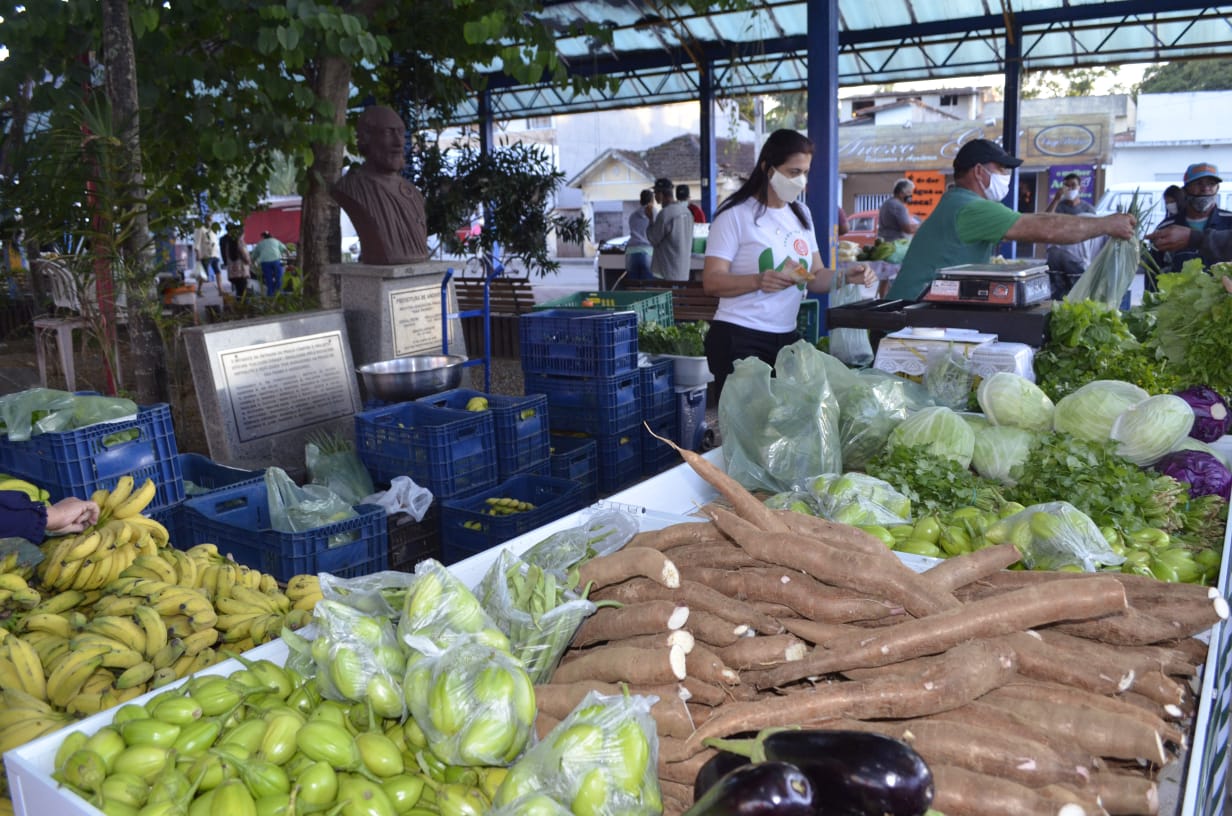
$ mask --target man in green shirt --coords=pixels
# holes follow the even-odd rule
[[[283,257],[287,250],[286,246],[269,232],[265,230],[262,234],[262,240],[256,245],[251,254],[253,261],[260,266],[266,290],[266,295],[271,297],[281,290],[283,273]]]
[[[1011,156],[991,140],[975,139],[964,144],[953,161],[954,183],[916,233],[905,256],[899,272],[886,297],[893,299],[918,300],[925,294],[939,269],[962,264],[987,263],[1001,241],[1052,244],[1071,244],[1102,236],[1126,239],[1134,237],[1135,219],[1129,214],[1115,214],[1097,218],[1051,213],[1019,213],[1000,203],[1009,191],[1012,170],[1022,164],[1022,159]]]

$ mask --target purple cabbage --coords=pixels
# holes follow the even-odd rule
[[[1217,457],[1209,453],[1193,450],[1181,450],[1168,453],[1154,465],[1155,470],[1189,485],[1191,499],[1206,495],[1217,495],[1228,501],[1232,492],[1232,474]]]
[[[1228,405],[1220,394],[1205,385],[1198,385],[1176,392],[1176,395],[1185,400],[1194,411],[1195,421],[1189,435],[1204,442],[1214,442],[1229,432],[1230,416]]]

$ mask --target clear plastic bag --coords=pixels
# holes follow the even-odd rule
[[[311,483],[327,487],[349,504],[357,504],[374,492],[372,479],[356,453],[353,443],[334,435],[315,435],[305,444],[305,461]]]
[[[543,793],[529,793],[514,800],[505,806],[493,808],[487,811],[488,816],[573,816],[572,810]]]
[[[592,513],[582,525],[557,532],[536,544],[522,554],[522,560],[550,572],[562,583],[567,581],[569,573],[580,564],[592,558],[612,553],[620,549],[641,530],[637,519],[627,511],[611,508],[603,508]]]
[[[509,640],[482,607],[475,594],[436,559],[427,559],[416,564],[413,579],[404,597],[402,613],[397,625],[397,636],[405,644],[410,637],[426,638],[442,649],[452,641],[467,635],[478,635],[483,643],[503,651],[509,651]]]
[[[319,573],[318,578],[323,598],[344,604],[366,614],[384,616],[396,621],[400,617],[406,594],[414,579],[412,574],[400,571],[387,570],[350,578],[344,578],[328,573]]]
[[[1078,302],[1084,300],[1092,300],[1103,303],[1112,308],[1118,308],[1125,294],[1129,290],[1140,264],[1140,245],[1136,239],[1110,239],[1102,246],[1089,265],[1065,297],[1065,302]]]
[[[931,405],[932,401],[922,385],[875,369],[859,371],[851,378],[829,378],[835,389],[839,407],[839,431],[842,449],[842,470],[858,470],[864,468],[871,459],[882,453],[892,429],[917,410]]]
[[[870,365],[873,361],[874,355],[867,329],[837,328],[829,330],[829,350],[832,355],[850,366],[861,367]],[[866,299],[861,286],[853,283],[847,283],[831,291],[830,296],[830,308],[856,303]]]
[[[531,794],[542,793],[561,803],[569,803],[573,812],[607,816],[656,816],[662,812],[662,799],[657,775],[658,742],[656,728],[649,711],[658,697],[633,695],[611,696],[590,692],[569,715],[513,765],[495,795],[493,805],[500,808]]]
[[[813,474],[838,471],[841,467],[841,451],[838,435],[839,410],[828,381],[826,355],[803,340],[783,348],[777,356],[773,379],[770,367],[757,358],[738,359],[720,397],[719,423],[723,431],[723,452],[729,474],[747,488],[779,492],[803,487]]]
[[[968,407],[975,380],[975,374],[970,362],[951,343],[947,348],[934,350],[927,359],[923,380],[926,391],[935,405],[947,407],[955,411],[965,411]]]
[[[409,660],[402,687],[406,704],[425,737],[432,753],[448,765],[475,766],[506,766],[521,754],[531,737],[536,713],[533,684],[520,662],[505,651],[493,648],[474,636],[464,636],[441,649],[422,638],[411,638],[411,645],[416,651]]]
[[[322,696],[331,700],[370,703],[374,714],[381,718],[401,718],[406,714],[401,685],[405,673],[406,657],[397,640],[393,623],[388,617],[367,614],[339,602],[320,600],[314,610],[314,621],[317,627],[317,636],[311,643],[311,654],[316,666],[315,681]]]
[[[775,494],[766,499],[764,504],[771,509],[787,510],[817,517],[822,516],[822,510],[816,497],[810,491],[796,490],[790,490]]]
[[[285,532],[304,532],[358,516],[353,507],[326,487],[319,485],[298,486],[282,468],[270,467],[264,474],[271,525],[273,529]],[[328,547],[342,546],[354,540],[358,532],[353,531],[330,536]]]
[[[1031,506],[996,522],[984,532],[985,540],[992,544],[1013,543],[1022,555],[1024,565],[1031,569],[1052,570],[1077,566],[1088,572],[1096,571],[1100,565],[1115,566],[1124,563],[1125,559],[1114,552],[1096,525],[1089,517],[1067,502],[1051,502]]]
[[[482,580],[478,589],[478,596],[484,609],[509,639],[511,653],[521,660],[534,683],[547,683],[581,622],[596,610],[595,604],[566,589],[565,583],[557,579],[553,572],[520,559],[507,549],[503,549]]]
[[[842,474],[825,474],[811,481],[810,491],[821,510],[821,515],[833,521],[856,526],[869,525],[895,526],[909,523],[911,518],[911,500],[888,482],[866,474],[855,472],[849,472]]]
[[[34,388],[0,397],[0,421],[10,441],[28,441],[35,431],[35,423],[48,416],[68,411],[64,416],[70,416],[74,395],[66,391],[42,388]]]

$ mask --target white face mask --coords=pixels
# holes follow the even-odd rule
[[[983,196],[988,200],[993,201],[1000,201],[1008,194],[1010,183],[1010,174],[1005,174],[995,173],[985,168],[989,175],[989,182]]]
[[[1074,201],[1078,199],[1080,191],[1076,188],[1067,188],[1065,195],[1066,200],[1070,201]]]
[[[769,178],[769,185],[779,199],[788,203],[796,200],[804,190],[807,184],[807,177],[804,173],[791,179],[777,170],[773,170]]]
[[[1166,212],[1170,215],[1176,215],[1178,211],[1178,205],[1174,202],[1168,202],[1165,206]]]

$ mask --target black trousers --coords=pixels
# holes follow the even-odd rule
[[[715,378],[715,391],[720,397],[726,378],[734,371],[734,361],[754,356],[773,367],[779,351],[800,339],[800,333],[795,330],[785,333],[765,332],[747,328],[730,323],[716,320],[711,322],[704,344],[710,371]]]

